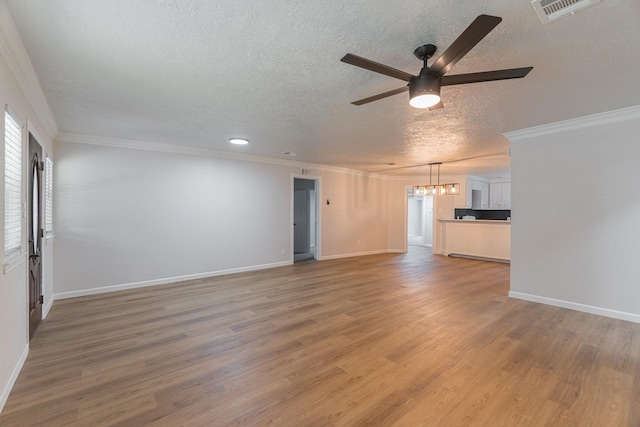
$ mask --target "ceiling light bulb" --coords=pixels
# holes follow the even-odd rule
[[[419,95],[414,97],[410,99],[410,106],[417,108],[428,108],[434,106],[440,102],[440,96],[436,94],[425,94]]]
[[[238,138],[232,138],[228,141],[232,144],[239,145],[245,145],[249,143],[250,142],[246,139]]]

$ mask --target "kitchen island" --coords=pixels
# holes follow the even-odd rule
[[[459,220],[453,219],[449,220],[441,219],[437,221],[441,224],[441,253],[444,255],[458,255],[484,258],[503,261],[510,261],[510,229],[511,221],[505,220]]]

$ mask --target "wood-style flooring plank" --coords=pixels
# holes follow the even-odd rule
[[[283,267],[57,301],[33,338],[28,358],[0,416],[1,426],[365,426],[640,426],[640,325],[579,312],[508,298],[510,265],[432,255],[424,248],[412,247],[408,254],[386,254],[318,262],[309,261]]]

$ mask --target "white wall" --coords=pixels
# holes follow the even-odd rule
[[[418,185],[424,181],[417,179],[413,180],[409,179],[404,179],[390,178],[388,184],[388,204],[386,209],[388,218],[387,242],[389,251],[403,253],[406,249],[407,243],[407,216],[407,203],[408,199],[407,192],[409,186],[414,185]]]
[[[433,246],[434,216],[434,196],[427,196],[423,198],[423,228],[424,232],[423,237],[423,241],[426,246]]]
[[[56,227],[55,292],[61,294],[83,290],[203,274],[249,267],[277,265],[289,259],[289,235],[290,175],[295,169],[271,165],[208,157],[63,142],[56,142],[57,171],[55,212],[57,220]]]
[[[1,108],[0,131],[4,139],[4,113],[5,105],[9,105],[26,125],[25,134],[32,132],[43,146],[43,154],[52,156],[52,136],[57,131],[49,108],[45,101],[27,55],[19,38],[4,2],[0,2],[0,104]],[[14,381],[27,355],[28,349],[28,290],[26,257],[6,272],[0,271],[0,411],[4,405]],[[45,313],[52,300],[52,276],[53,240],[49,240],[43,247],[42,257],[43,267],[43,288],[45,300]],[[0,150],[0,199],[4,200],[4,150]],[[27,163],[25,154],[23,165],[25,172],[23,182],[25,200],[26,202]],[[4,246],[4,227],[0,226],[0,248]],[[23,247],[26,251],[26,219],[24,225]],[[0,224],[4,224],[4,210],[0,208]],[[23,149],[26,153],[28,149],[26,137]]]
[[[415,236],[423,234],[423,202],[422,198],[416,198],[410,197],[408,200],[408,220],[408,236]]]
[[[640,322],[640,264],[639,260],[640,218],[640,106],[628,109],[508,134],[512,144],[512,229],[511,296],[543,302]]]
[[[325,171],[312,169],[312,174],[322,176],[322,193],[320,198],[322,213],[322,259],[337,258],[345,256],[387,252],[390,248],[387,237],[389,228],[388,207],[389,203],[388,182],[386,178],[362,173],[346,173],[330,170]]]
[[[55,291],[58,298],[110,290],[291,263],[291,174],[301,170],[293,166],[215,157],[111,147],[58,140],[56,144],[55,216],[56,223]],[[386,183],[385,179],[340,171],[311,169],[312,174],[322,178],[322,259],[367,253],[387,252]]]

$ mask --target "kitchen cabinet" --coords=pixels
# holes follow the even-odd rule
[[[489,209],[511,209],[511,182],[502,182],[500,183],[491,183],[489,186]]]
[[[481,195],[482,210],[483,209],[488,209],[489,207],[489,184],[487,183],[483,183],[483,189]]]
[[[489,209],[489,184],[485,182],[476,181],[472,181],[472,191],[475,190],[480,192],[479,202],[479,206],[473,206],[473,196],[472,199],[472,207],[475,209]]]
[[[469,179],[466,179],[465,194],[465,204],[462,208],[470,209],[472,206],[472,189],[473,181]]]
[[[460,194],[455,196],[455,207],[465,209],[489,209],[489,184],[485,182],[475,180],[467,178],[462,185]],[[480,205],[474,207],[473,202],[473,190],[480,192],[479,201]]]

